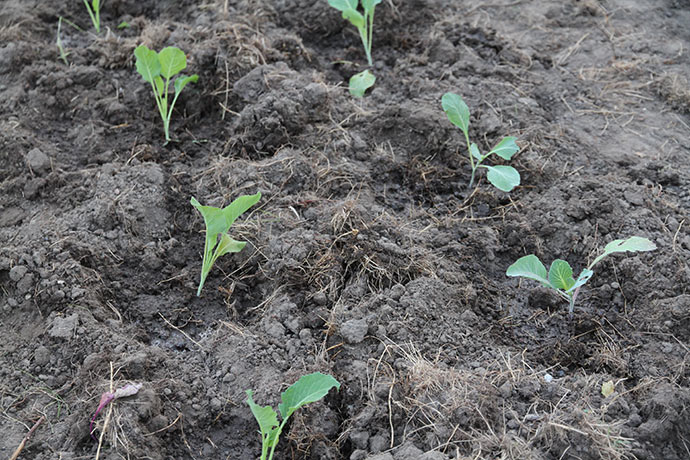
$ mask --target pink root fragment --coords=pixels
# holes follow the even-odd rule
[[[90,434],[93,439],[97,440],[94,434],[94,424],[97,417],[102,410],[110,403],[114,400],[119,398],[131,396],[136,394],[142,386],[142,384],[128,384],[112,392],[106,392],[102,394],[99,404],[90,422],[89,429]]]

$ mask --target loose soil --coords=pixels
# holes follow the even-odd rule
[[[686,0],[588,0],[498,1],[385,0],[377,7],[373,53],[377,83],[362,100],[350,97],[346,81],[366,63],[356,30],[323,0],[105,1],[102,16],[105,30],[95,35],[81,1],[3,0],[0,6],[0,367],[0,456],[9,458],[37,419],[44,417],[19,459],[253,459],[261,452],[257,426],[244,400],[250,387],[259,403],[276,405],[284,388],[308,372],[331,372],[343,388],[294,415],[278,447],[276,459],[690,459],[690,293],[690,165],[690,3]],[[579,272],[608,241],[635,235],[655,241],[656,252],[612,256],[600,265],[569,316],[565,302],[531,282],[505,277],[505,269],[520,256],[535,252],[543,261],[564,258]],[[462,135],[446,118],[439,101],[447,90],[463,95],[471,110],[471,135],[484,150],[506,135],[516,135],[522,151],[510,162],[522,174],[522,185],[508,195],[490,187],[482,173],[475,189],[467,190],[470,172]],[[173,45],[182,49],[199,81],[184,89],[172,121],[173,142],[166,145],[150,89],[133,69],[133,49],[141,43],[155,49]],[[197,298],[205,226],[189,198],[217,207],[259,190],[263,200],[233,226],[232,237],[249,242],[244,251],[219,259]],[[137,395],[118,400],[96,418],[95,438],[104,433],[100,454],[88,426],[102,393],[129,383],[143,384]],[[55,38],[59,16],[64,18],[61,36],[68,64],[59,59]],[[613,382],[614,394],[603,396],[602,384]]]

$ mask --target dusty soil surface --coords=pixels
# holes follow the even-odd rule
[[[104,431],[100,459],[252,459],[260,452],[258,428],[244,400],[250,387],[259,403],[277,405],[280,392],[306,372],[329,372],[342,383],[342,389],[296,414],[279,444],[276,459],[690,459],[690,220],[690,85],[690,3],[686,0],[589,0],[497,1],[386,0],[377,7],[373,51],[376,86],[359,101],[347,93],[347,80],[367,63],[356,32],[325,0],[105,1],[102,16],[105,30],[95,35],[82,1],[3,0],[0,7],[0,455],[8,459],[37,419],[44,417],[19,459],[93,459],[99,444],[89,435],[89,423],[103,392],[134,382],[143,386],[137,395],[118,400],[96,418],[96,438]],[[655,252],[609,257],[582,291],[572,317],[563,301],[532,282],[505,277],[506,267],[531,252],[546,261],[564,257],[579,272],[608,241],[635,235],[647,237],[659,246]],[[491,187],[481,173],[478,187],[468,190],[470,170],[461,132],[446,120],[439,101],[447,90],[463,95],[472,111],[471,134],[484,149],[506,135],[516,135],[522,151],[510,162],[522,174],[522,185],[508,195]],[[173,142],[166,145],[150,89],[134,70],[133,49],[143,43],[157,50],[173,44],[188,53],[188,71],[200,77],[185,89],[172,120]],[[200,297],[196,297],[204,235],[203,219],[189,203],[191,196],[215,207],[260,190],[264,198],[232,228],[232,236],[249,242],[243,252],[219,259]],[[68,64],[58,58],[55,31],[62,15],[61,38]],[[615,391],[605,398],[601,386],[611,380]]]

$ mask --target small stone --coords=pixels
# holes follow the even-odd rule
[[[368,431],[360,430],[356,430],[349,433],[349,438],[355,448],[360,449],[366,449],[368,445],[369,435]]]
[[[411,442],[406,442],[396,451],[395,456],[395,460],[418,460],[423,453],[423,451],[418,448]]]
[[[511,395],[512,391],[512,386],[510,382],[511,381],[507,381],[499,387],[498,390],[501,395],[504,399],[508,399]]]
[[[419,456],[419,460],[448,460],[448,457],[442,453],[438,451],[431,451],[424,453],[420,458]]]
[[[67,338],[71,337],[73,333],[76,328],[78,321],[78,314],[75,313],[67,317],[56,317],[53,321],[53,326],[49,332],[50,337]]]
[[[47,347],[40,345],[36,350],[34,354],[34,360],[35,364],[39,366],[43,366],[49,363],[50,357],[50,352]]]
[[[357,320],[349,320],[342,324],[340,329],[340,333],[343,338],[347,343],[354,344],[361,343],[364,339],[366,335],[368,330],[368,326],[366,321],[362,319]]]
[[[46,172],[50,167],[50,161],[49,157],[45,154],[38,148],[34,148],[26,154],[25,160],[30,169],[35,173],[40,175]]]
[[[15,266],[10,270],[9,275],[10,279],[15,282],[17,282],[21,280],[28,271],[27,267],[23,266]]]
[[[388,438],[383,435],[379,434],[374,436],[369,439],[369,448],[370,452],[375,453],[382,452],[390,447]],[[383,454],[390,456],[390,460],[394,460],[391,454]],[[384,460],[383,458],[379,459],[377,455],[377,460]]]

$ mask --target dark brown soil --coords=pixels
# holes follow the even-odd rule
[[[104,391],[130,383],[143,384],[137,395],[113,402],[99,459],[254,459],[260,454],[260,439],[243,391],[252,388],[259,403],[277,405],[280,392],[306,372],[331,372],[342,384],[341,390],[295,414],[278,448],[275,459],[424,460],[475,459],[690,459],[690,220],[690,57],[690,3],[685,0],[590,0],[498,1],[386,0],[377,7],[373,54],[377,82],[364,99],[355,100],[347,93],[347,80],[366,63],[356,30],[323,0],[105,1],[102,16],[106,30],[96,36],[81,1],[3,0],[0,4],[0,337],[0,457],[9,458],[39,416],[46,419],[26,445],[19,459],[94,459],[98,445],[89,435],[89,422]],[[534,252],[543,260],[566,259],[579,272],[608,241],[635,235],[650,238],[659,248],[654,252],[609,257],[582,291],[572,317],[565,303],[532,282],[505,277],[506,268],[519,257]],[[447,90],[463,95],[472,112],[471,135],[485,149],[507,134],[517,136],[521,151],[511,162],[522,174],[522,185],[509,194],[496,191],[481,174],[477,189],[467,190],[470,172],[462,135],[446,118],[439,101]],[[199,81],[186,87],[172,120],[173,142],[166,145],[150,89],[134,70],[133,49],[143,43],[155,49],[173,45],[184,50]],[[249,242],[243,252],[219,259],[200,297],[196,297],[203,245],[203,220],[189,203],[191,196],[216,207],[260,190],[263,200],[233,226],[232,236]],[[61,15],[81,29],[63,22],[61,36],[68,64],[58,58],[56,31]],[[604,398],[601,384],[613,381],[616,392]],[[96,437],[104,430],[106,410],[97,419]]]

